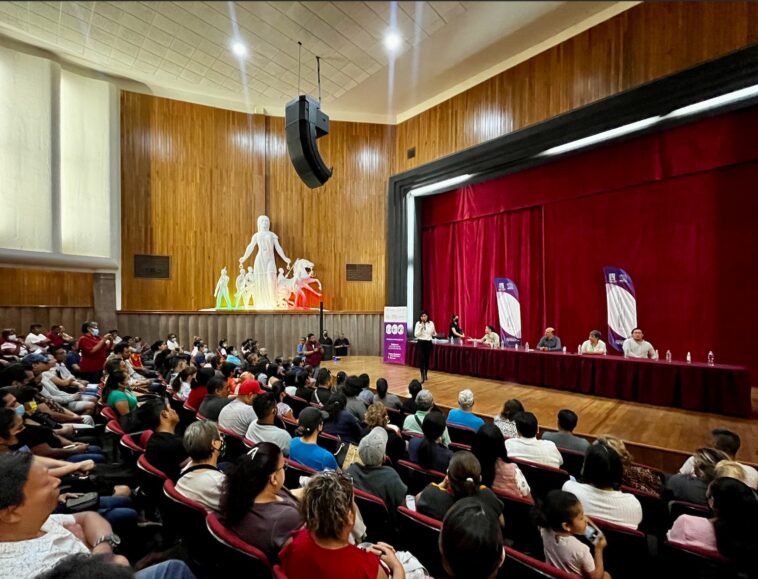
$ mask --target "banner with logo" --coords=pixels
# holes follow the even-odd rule
[[[621,353],[623,342],[630,336],[632,331],[637,325],[636,295],[631,277],[623,269],[615,267],[603,267],[607,300],[608,344]]]
[[[520,308],[519,293],[516,285],[510,278],[494,278],[499,317],[501,343],[506,347],[513,347],[521,344],[522,329]]]
[[[384,312],[383,333],[384,337],[383,342],[383,359],[384,363],[405,365],[406,356],[407,326],[407,307],[402,307],[385,307]]]

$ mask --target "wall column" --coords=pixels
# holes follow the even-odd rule
[[[93,287],[94,317],[104,331],[117,327],[116,308],[116,282],[114,273],[95,273],[93,276]]]

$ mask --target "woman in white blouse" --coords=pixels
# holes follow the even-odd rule
[[[428,380],[428,376],[429,360],[431,355],[432,345],[432,341],[436,331],[434,324],[429,318],[428,314],[422,310],[418,321],[415,326],[414,335],[416,339],[420,355],[420,363],[421,381],[422,383]]]

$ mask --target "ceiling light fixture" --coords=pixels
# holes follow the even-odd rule
[[[231,46],[232,51],[237,57],[242,58],[246,56],[248,52],[247,48],[243,42],[239,41],[234,41]]]
[[[390,51],[395,51],[401,46],[402,42],[402,38],[398,32],[394,30],[389,30],[385,35],[384,40],[384,44],[386,49]]]

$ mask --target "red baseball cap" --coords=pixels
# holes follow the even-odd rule
[[[263,392],[258,381],[253,379],[247,379],[241,383],[237,391],[238,396],[254,394],[259,394]]]

